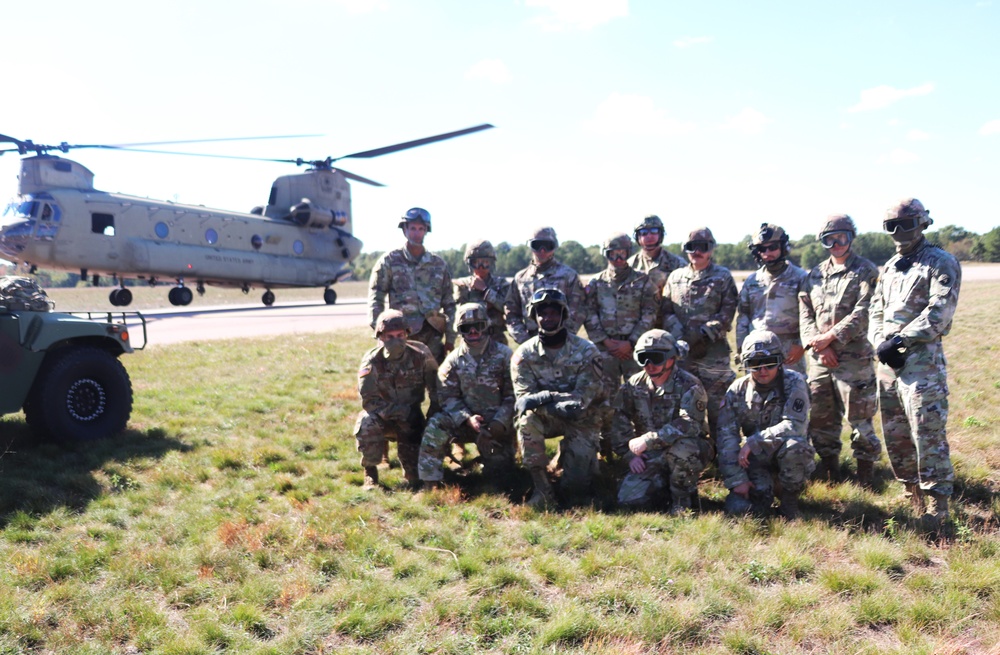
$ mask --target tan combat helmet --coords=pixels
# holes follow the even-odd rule
[[[740,354],[743,367],[749,370],[758,366],[780,365],[784,360],[783,348],[779,337],[773,332],[766,330],[753,330],[744,340]]]
[[[527,314],[528,318],[538,324],[540,334],[554,334],[558,332],[569,319],[569,314],[568,303],[565,295],[561,290],[553,288],[547,288],[535,291],[530,300],[527,307]],[[544,330],[538,317],[538,312],[541,307],[547,305],[556,305],[560,307],[561,313],[560,325],[553,330]]]
[[[415,207],[410,209],[402,216],[398,226],[400,229],[404,228],[408,222],[415,221],[419,221],[425,224],[427,233],[431,233],[431,214],[426,210],[419,207]]]
[[[375,330],[376,338],[379,338],[385,331],[405,330],[409,334],[407,322],[402,312],[394,309],[390,309],[382,312],[379,316],[376,323]]]
[[[656,245],[658,246],[662,244],[665,234],[665,228],[661,219],[656,215],[651,214],[643,218],[635,227],[633,233],[634,238],[637,244],[638,243],[639,235],[639,231],[645,229],[659,229],[659,239]]]
[[[494,263],[496,259],[496,252],[491,242],[487,240],[480,240],[469,243],[466,248],[464,256],[464,260],[469,268],[470,272],[475,272],[471,262],[476,259],[487,259]],[[491,262],[490,271],[494,267]]]
[[[883,228],[892,235],[898,230],[909,231],[922,227],[926,227],[934,223],[928,212],[920,201],[914,198],[908,198],[901,201],[889,209],[883,222]]]
[[[559,247],[559,242],[554,228],[550,227],[539,227],[533,231],[531,236],[526,243],[529,247],[533,241],[552,241],[555,249]]]
[[[606,258],[608,253],[613,250],[626,250],[626,258],[631,255],[632,249],[632,240],[624,233],[619,232],[612,235],[605,240],[602,246],[602,252]]]
[[[642,334],[637,341],[633,353],[633,359],[642,367],[647,360],[646,356],[650,353],[662,353],[665,359],[677,359],[681,357],[682,353],[677,341],[671,333],[661,329],[653,329]]]

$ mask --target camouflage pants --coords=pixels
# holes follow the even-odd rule
[[[418,468],[420,481],[441,481],[443,477],[443,462],[452,443],[475,443],[482,459],[484,470],[499,468],[506,465],[512,466],[514,461],[513,440],[513,431],[510,426],[505,426],[505,432],[496,439],[488,430],[478,434],[465,421],[458,426],[452,417],[444,412],[439,412],[430,419],[424,432],[419,451]]]
[[[518,418],[515,423],[524,466],[530,471],[544,470],[548,463],[545,448],[545,439],[563,435],[560,445],[560,463],[563,471],[560,483],[561,490],[567,493],[589,492],[594,472],[597,468],[597,456],[599,441],[599,417],[596,411],[587,411],[579,420],[571,421],[554,416],[544,407],[526,412]]]
[[[442,362],[445,355],[444,348],[444,339],[442,334],[436,330],[425,321],[421,329],[416,333],[409,336],[409,339],[418,341],[427,345],[439,365]]]
[[[422,434],[425,422],[419,405],[413,405],[407,421],[387,421],[363,411],[359,414],[354,430],[358,450],[361,454],[361,467],[374,467],[381,463],[387,440],[396,440],[400,463],[408,478],[416,479],[418,454]]]
[[[643,369],[632,359],[625,360],[619,359],[611,355],[600,346],[603,367],[602,371],[604,382],[604,398],[614,399],[623,381]],[[609,402],[604,402],[599,405],[600,419],[601,451],[607,456],[611,454],[612,446],[611,432],[614,414],[614,410]]]
[[[777,335],[782,345],[782,350],[787,358],[793,346],[803,346],[799,334],[795,334],[783,334]],[[806,359],[808,355],[804,354],[796,363],[790,366],[786,364],[785,366],[800,373],[804,376],[807,374],[806,367]]]
[[[735,380],[736,376],[730,365],[730,352],[727,348],[717,351],[714,347],[705,358],[697,360],[682,360],[682,367],[697,377],[702,384],[707,394],[707,403],[706,410],[710,439],[714,449],[716,438],[719,412],[722,402],[729,387]]]
[[[838,456],[841,449],[841,426],[845,416],[852,429],[851,440],[853,455],[857,460],[878,461],[881,451],[881,444],[875,433],[872,422],[877,407],[877,388],[874,371],[868,359],[849,358],[846,354],[835,369],[822,365],[811,351],[807,355],[808,360],[810,400],[809,433],[810,440],[820,457]]]
[[[783,490],[796,494],[801,493],[815,468],[815,451],[806,438],[793,436],[787,438],[773,455],[757,455],[751,451],[747,473],[753,488],[753,494],[765,497],[774,497],[774,481],[775,473]]]
[[[643,455],[646,465],[645,471],[638,474],[629,471],[619,486],[618,497],[619,504],[636,507],[643,507],[651,505],[662,499],[663,490],[669,488],[671,498],[678,498],[696,493],[699,476],[707,463],[703,459],[704,453],[699,443],[700,439],[690,438],[677,439],[669,448],[648,451]]]
[[[911,349],[903,369],[896,371],[884,364],[878,364],[877,371],[881,417],[886,450],[896,478],[905,483],[919,483],[922,489],[950,496],[953,489],[954,474],[946,432],[948,412],[948,389],[945,357],[939,341],[928,344],[920,344]]]

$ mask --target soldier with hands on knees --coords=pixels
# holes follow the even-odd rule
[[[749,247],[760,268],[749,275],[740,290],[736,328],[737,349],[741,351],[743,341],[751,330],[769,330],[781,339],[786,358],[784,364],[805,375],[805,368],[802,358],[805,350],[800,340],[798,295],[807,272],[788,261],[789,247],[787,233],[777,225],[764,223],[753,237]]]
[[[851,251],[857,228],[849,215],[832,215],[825,220],[818,239],[831,256],[810,271],[799,294],[800,332],[802,342],[808,346],[807,365],[811,403],[809,437],[820,458],[821,476],[837,482],[840,478],[841,425],[845,416],[852,430],[851,443],[857,466],[858,483],[869,488],[873,482],[874,463],[880,457],[881,447],[872,423],[877,403],[877,388],[872,364],[873,350],[867,339],[870,301],[878,279],[878,271],[873,263]]]
[[[653,329],[643,334],[636,343],[634,359],[644,369],[622,384],[614,401],[615,415],[613,433],[615,437],[614,450],[628,463],[629,471],[619,486],[618,501],[623,506],[646,508],[662,498],[664,490],[669,489],[671,513],[680,513],[691,508],[691,496],[696,494],[699,475],[711,459],[710,446],[703,437],[706,408],[706,392],[696,377],[680,368],[677,363],[682,357],[682,348],[670,333],[659,329]]]
[[[538,507],[554,504],[555,496],[546,471],[548,460],[545,449],[545,439],[563,435],[560,445],[560,461],[563,471],[560,481],[560,492],[569,503],[580,501],[590,490],[593,473],[596,468],[599,442],[599,404],[604,401],[604,381],[601,369],[601,354],[591,342],[569,332],[566,326],[570,317],[566,297],[559,289],[540,289],[534,293],[528,305],[528,318],[538,325],[539,335],[530,338],[515,351],[511,361],[511,374],[515,396],[515,425],[522,454],[522,462],[531,475],[534,491],[527,504]]]
[[[438,371],[438,399],[442,410],[431,417],[424,432],[419,455],[419,476],[426,489],[437,486],[443,480],[443,460],[451,443],[475,443],[479,452],[485,478],[493,482],[512,470],[514,462],[513,423],[514,395],[510,374],[511,349],[489,338],[490,322],[486,307],[479,303],[465,303],[457,308],[456,328],[461,338],[460,343],[445,359]]]
[[[754,330],[744,338],[741,354],[742,364],[749,374],[739,378],[731,385],[724,399],[719,416],[718,456],[719,468],[725,485],[730,491],[725,504],[726,512],[737,514],[751,511],[760,516],[769,516],[775,495],[775,476],[781,485],[779,512],[789,520],[798,516],[798,498],[815,467],[815,452],[806,435],[809,400],[808,389],[803,375],[782,365],[785,358],[781,341],[774,333],[764,330]]]
[[[470,276],[454,279],[454,299],[457,305],[472,302],[482,303],[486,307],[489,317],[490,337],[497,342],[506,345],[506,325],[504,314],[506,298],[510,288],[510,282],[505,277],[494,274],[496,255],[492,242],[485,240],[470,242],[465,251],[465,261],[469,268]]]
[[[363,410],[359,414],[354,431],[365,475],[364,484],[367,489],[378,484],[378,465],[382,460],[387,439],[395,439],[401,465],[407,482],[414,484],[418,481],[418,454],[425,422],[421,407],[426,393],[431,397],[431,414],[437,409],[436,382],[437,363],[427,346],[420,342],[407,339],[409,322],[399,310],[386,310],[378,316],[375,330],[379,345],[365,353],[359,366],[358,379]]]
[[[446,263],[441,257],[426,250],[424,243],[425,236],[431,232],[431,218],[429,212],[417,206],[407,211],[398,224],[407,240],[405,247],[387,252],[376,263],[370,276],[368,300],[370,324],[374,328],[380,315],[384,311],[387,299],[389,308],[401,311],[406,318],[412,339],[425,343],[439,362],[456,341],[453,327],[455,308],[451,277]]]
[[[663,327],[675,337],[689,343],[689,354],[678,364],[685,370],[695,375],[700,381],[708,396],[707,409],[709,431],[713,447],[716,441],[719,406],[727,390],[736,377],[731,367],[731,351],[727,337],[732,328],[738,299],[738,294],[734,280],[728,269],[714,263],[713,255],[716,244],[712,233],[706,226],[691,231],[683,247],[690,264],[670,273],[663,291]]]
[[[531,263],[515,275],[505,302],[505,318],[509,332],[517,344],[522,344],[538,333],[537,323],[527,313],[528,305],[535,292],[542,289],[558,289],[565,295],[568,309],[568,317],[564,326],[570,334],[575,334],[581,325],[584,300],[584,290],[576,271],[555,259],[555,252],[559,243],[554,228],[543,227],[535,230],[527,243],[533,255]]]
[[[949,517],[949,499],[953,492],[954,474],[946,432],[948,413],[947,371],[942,339],[950,330],[958,301],[962,271],[955,257],[930,243],[923,233],[933,221],[920,201],[909,197],[889,210],[883,224],[895,243],[896,253],[883,267],[871,304],[868,338],[880,362],[876,371],[884,442],[896,478],[904,483],[915,509],[925,512],[921,518],[924,529],[937,530]]]

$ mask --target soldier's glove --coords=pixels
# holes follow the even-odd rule
[[[689,329],[685,329],[683,339],[688,343],[689,349],[688,357],[692,359],[702,359],[707,353],[709,343],[705,338],[700,329]]]
[[[713,321],[702,326],[700,331],[708,341],[713,342],[717,341],[722,334],[721,327],[717,322]]]
[[[555,400],[553,392],[547,390],[529,394],[523,395],[516,400],[515,405],[515,411],[518,416],[522,415],[526,412],[537,408],[543,405],[549,404]]]
[[[900,335],[896,334],[882,342],[877,348],[877,356],[879,361],[897,370],[903,368],[907,355],[903,339]]]
[[[566,420],[574,421],[579,419],[583,414],[583,405],[578,401],[572,400],[570,401],[560,401],[553,405],[551,411],[557,416]]]

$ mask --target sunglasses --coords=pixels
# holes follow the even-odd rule
[[[530,249],[535,252],[544,251],[553,251],[555,248],[555,243],[550,240],[532,240],[529,244]]]
[[[760,370],[767,371],[772,370],[779,366],[781,362],[779,357],[775,356],[768,356],[768,357],[749,360],[745,365],[746,370],[751,371]]]
[[[885,220],[883,224],[885,231],[893,235],[898,230],[907,231],[911,231],[917,228],[919,223],[918,219],[910,217],[911,218],[901,218]]]
[[[759,245],[755,246],[755,252],[761,254],[767,252],[779,251],[781,249],[781,245],[778,243],[766,243]]]
[[[851,242],[851,235],[847,232],[834,232],[823,235],[820,240],[823,247],[828,249],[839,246],[841,247],[849,245]]]
[[[477,322],[475,323],[470,323],[464,324],[459,326],[459,331],[463,334],[470,334],[474,332],[479,333],[484,333],[487,327],[487,324],[483,322]]]
[[[687,253],[695,253],[693,252],[705,253],[710,250],[710,244],[705,241],[689,241],[684,246],[684,251]]]
[[[667,353],[656,351],[644,351],[636,354],[636,359],[639,364],[643,366],[650,365],[658,366],[664,364],[668,358]]]
[[[622,260],[626,260],[628,256],[628,251],[621,249],[616,250],[610,250],[605,252],[606,258],[610,261]]]
[[[661,232],[659,228],[641,228],[637,230],[638,237],[639,236],[656,235],[660,235]]]

